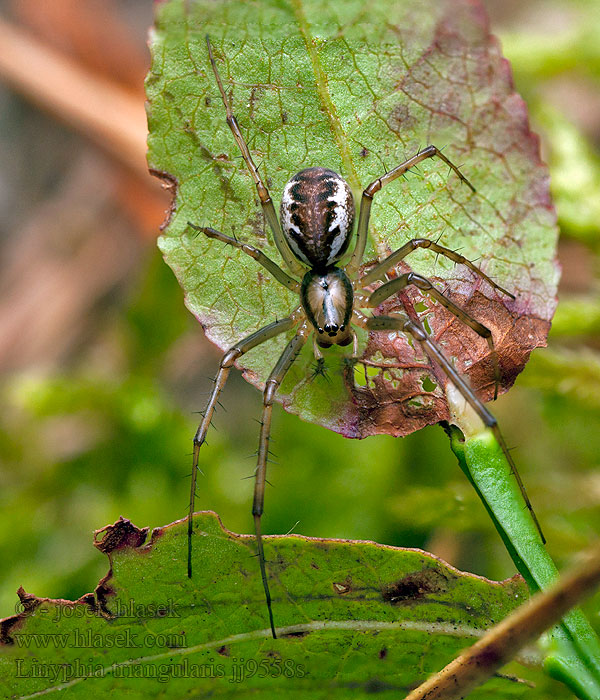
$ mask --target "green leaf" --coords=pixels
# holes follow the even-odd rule
[[[416,272],[432,277],[451,298],[492,330],[500,360],[503,389],[511,385],[534,347],[544,344],[554,307],[558,272],[555,262],[556,226],[536,137],[530,133],[524,103],[513,90],[508,69],[479,7],[470,2],[375,2],[299,3],[188,2],[173,0],[160,4],[152,42],[153,62],[147,85],[149,101],[149,163],[175,187],[174,206],[160,246],[185,291],[186,304],[202,324],[209,339],[223,349],[276,318],[287,316],[298,304],[298,298],[274,281],[248,256],[193,232],[187,222],[215,228],[259,247],[275,260],[279,259],[260,210],[255,189],[225,121],[225,112],[208,60],[205,35],[209,33],[226,90],[254,158],[276,202],[287,180],[305,166],[323,165],[343,174],[358,198],[367,184],[429,143],[442,147],[478,189],[474,196],[441,162],[427,161],[405,181],[392,183],[375,196],[365,263],[373,263],[413,237],[427,237],[463,254],[517,297],[512,301],[496,292],[466,268],[421,250],[406,260]],[[359,334],[361,358],[353,373],[343,362],[347,349],[326,350],[327,379],[311,376],[312,348],[308,342],[278,394],[286,409],[352,438],[381,433],[400,435],[448,418],[444,377],[403,334]],[[492,395],[495,381],[487,343],[429,298],[407,290],[429,330],[484,400]],[[288,338],[282,336],[252,350],[238,362],[248,380],[261,387]],[[385,313],[403,308],[399,296],[381,306]]]
[[[94,592],[76,601],[41,599],[21,591],[21,613],[3,621],[0,673],[6,697],[29,697],[35,693],[61,692],[61,697],[106,697],[110,693],[133,698],[205,696],[218,697],[275,697],[322,698],[365,698],[374,692],[396,698],[446,663],[527,598],[527,587],[519,577],[500,583],[461,572],[422,550],[399,549],[366,542],[316,539],[294,536],[264,538],[271,571],[275,614],[281,638],[270,637],[260,575],[254,557],[254,538],[225,531],[214,512],[196,516],[195,578],[189,581],[182,570],[186,545],[186,526],[183,521],[155,530],[146,544],[147,532],[122,519],[104,529],[98,545],[110,558],[111,570]],[[544,697],[512,679],[499,678],[488,681],[472,698]],[[562,698],[560,686],[552,684],[554,698]]]

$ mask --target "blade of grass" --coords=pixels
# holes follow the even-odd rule
[[[448,430],[452,447],[461,468],[475,489],[493,521],[515,565],[528,584],[532,592],[545,590],[554,583],[558,575],[557,569],[542,542],[534,522],[529,513],[505,455],[490,430],[481,428],[470,433],[466,438],[457,427],[451,426]],[[552,629],[544,666],[547,672],[570,687],[580,697],[592,700],[600,698],[600,643],[590,624],[580,610],[573,610],[562,619],[561,623]]]

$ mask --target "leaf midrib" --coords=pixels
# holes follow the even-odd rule
[[[327,114],[334,137],[339,149],[343,166],[344,176],[353,191],[361,191],[361,184],[350,151],[348,143],[334,104],[329,93],[327,80],[322,69],[314,37],[310,31],[308,22],[304,13],[302,0],[292,0],[292,7],[298,22],[300,32],[305,44],[312,66],[318,94]]]

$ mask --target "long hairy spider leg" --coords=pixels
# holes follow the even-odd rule
[[[293,292],[299,293],[300,289],[300,283],[280,268],[277,264],[258,249],[251,245],[242,242],[238,240],[209,227],[203,227],[187,222],[190,227],[204,234],[209,238],[215,239],[239,249],[250,256],[266,269],[276,280]]]
[[[503,288],[496,283],[469,260],[455,251],[439,245],[431,240],[422,238],[417,238],[409,241],[372,268],[366,275],[359,280],[361,287],[365,287],[379,279],[382,279],[388,271],[394,267],[402,260],[415,250],[419,248],[427,248],[438,254],[440,254],[456,263],[465,265],[494,288],[514,300],[515,296]]]
[[[200,446],[204,443],[219,396],[226,382],[230,371],[236,360],[251,349],[284,332],[293,328],[297,321],[291,318],[286,318],[270,324],[250,335],[229,349],[222,357],[219,370],[215,378],[213,388],[202,420],[196,432],[193,442],[193,458],[188,520],[188,552],[187,569],[188,577],[192,578],[192,548],[193,518]]]
[[[497,397],[501,378],[498,357],[491,331],[448,298],[433,285],[430,280],[412,271],[401,275],[378,288],[368,299],[367,306],[371,308],[377,307],[386,299],[407,286],[412,285],[429,294],[463,323],[471,328],[480,336],[486,339],[492,359],[495,380],[494,401]]]
[[[350,278],[354,279],[362,262],[367,242],[370,217],[371,206],[374,195],[387,185],[427,158],[437,157],[444,161],[470,189],[475,192],[475,188],[453,163],[434,145],[430,145],[369,184],[362,195],[357,232],[357,242],[351,258],[346,268],[346,272]]]
[[[382,331],[389,330],[398,330],[410,333],[422,346],[429,357],[435,361],[457,388],[486,426],[492,431],[508,462],[518,485],[524,500],[544,544],[546,540],[527,493],[525,487],[500,430],[496,419],[484,406],[467,383],[460,375],[448,360],[440,349],[429,337],[421,325],[403,316],[394,317],[386,316],[376,316],[369,318],[366,322],[366,327],[370,330]]]
[[[213,54],[209,37],[206,37],[209,58],[226,112],[226,119],[235,140],[255,184],[262,208],[266,219],[272,231],[275,243],[283,259],[288,267],[294,274],[303,275],[304,270],[293,254],[283,234],[270,194],[259,173],[258,169],[253,160],[236,118],[231,109]]]
[[[261,425],[252,512],[254,520],[257,549],[264,592],[268,611],[271,630],[273,638],[276,638],[270,591],[267,577],[265,556],[261,531],[261,518],[264,507],[264,495],[266,479],[266,470],[273,402],[275,394],[287,372],[293,363],[307,339],[310,332],[307,322],[304,322],[298,332],[290,341],[284,350],[266,382],[263,397],[263,411]]]

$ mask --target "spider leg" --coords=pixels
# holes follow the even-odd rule
[[[297,321],[290,317],[272,323],[250,335],[229,349],[222,357],[219,370],[215,378],[213,388],[202,420],[196,432],[193,442],[193,459],[188,521],[188,562],[187,566],[188,578],[192,578],[192,546],[193,520],[199,453],[201,446],[205,440],[219,396],[226,382],[228,375],[236,360],[251,349],[276,336],[294,327]]]
[[[409,272],[387,282],[370,295],[366,305],[370,308],[375,308],[386,299],[411,284],[428,293],[462,322],[474,330],[477,334],[486,339],[489,347],[494,369],[495,384],[494,401],[497,397],[501,378],[498,358],[491,331],[485,326],[476,320],[442,293],[426,278],[413,272]]]
[[[261,531],[261,517],[263,512],[266,475],[266,469],[272,412],[272,407],[275,394],[287,372],[290,368],[308,337],[310,330],[306,320],[296,334],[290,341],[284,350],[266,382],[263,397],[263,411],[261,424],[252,513],[254,518],[255,532],[260,568],[272,635],[274,639],[276,638],[271,599],[267,576],[263,543]]]
[[[430,249],[434,252],[440,254],[456,263],[465,265],[481,278],[488,282],[491,286],[512,299],[514,300],[515,296],[497,284],[467,258],[452,250],[439,245],[431,240],[423,238],[417,238],[409,241],[372,268],[360,281],[361,287],[365,287],[377,280],[382,279],[389,270],[394,267],[402,260],[415,250],[419,248],[425,248]]]
[[[430,145],[369,184],[362,195],[357,232],[357,242],[351,258],[346,268],[346,272],[351,279],[355,278],[362,261],[367,242],[371,206],[374,195],[385,186],[427,158],[438,157],[447,164],[472,191],[476,191],[474,187],[453,163],[434,145]]]
[[[210,227],[200,227],[188,221],[188,225],[194,229],[205,234],[209,238],[213,238],[239,249],[254,259],[261,265],[278,281],[284,286],[294,292],[299,293],[300,289],[300,284],[257,248],[226,235]]]
[[[283,259],[288,267],[294,274],[303,275],[304,270],[297,261],[285,239],[269,192],[260,175],[258,169],[253,160],[236,118],[227,99],[224,87],[214,58],[210,41],[208,35],[206,38],[210,63],[226,110],[227,122],[252,178],[255,184],[262,208],[266,219],[272,231],[275,243]]]
[[[546,541],[520,476],[500,430],[496,419],[484,406],[471,388],[451,364],[437,345],[426,333],[421,325],[405,316],[375,316],[367,319],[364,324],[368,330],[376,331],[397,330],[410,333],[421,345],[429,357],[437,363],[463,396],[486,426],[492,431],[506,458],[519,487],[526,505],[537,528],[543,543]]]

